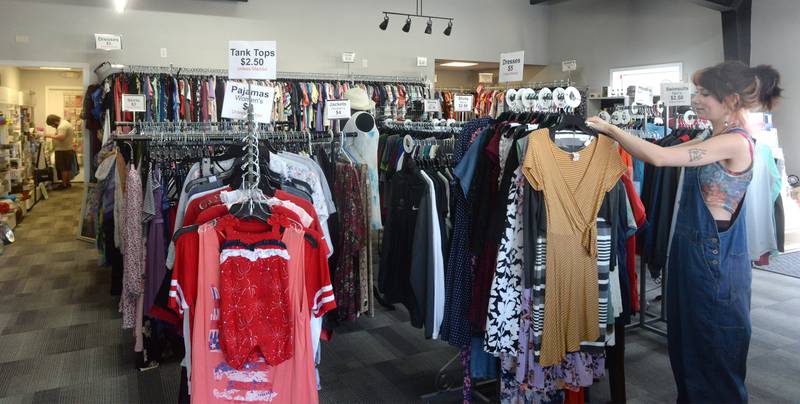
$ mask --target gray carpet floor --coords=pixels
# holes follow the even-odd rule
[[[109,295],[110,271],[97,265],[98,257],[92,244],[75,238],[83,189],[76,187],[69,191],[51,192],[51,198],[38,204],[16,230],[17,242],[7,247],[0,257],[0,403],[62,402],[67,403],[175,403],[178,392],[179,366],[176,362],[164,363],[157,369],[141,372],[134,368],[133,339],[130,333],[121,329],[116,299]],[[401,309],[390,311],[380,309],[374,318],[362,318],[337,330],[332,341],[323,343],[320,400],[325,403],[378,402],[394,403],[419,401],[420,395],[433,391],[437,372],[457,351],[440,341],[425,340],[421,331],[410,326],[407,313]],[[753,403],[779,403],[800,402],[800,291],[800,279],[763,271],[754,271],[752,307],[753,335],[749,358],[748,383]],[[663,338],[641,330],[632,330],[627,333],[626,362],[628,396],[631,402],[660,403],[674,402],[676,395]],[[590,391],[591,402],[603,403],[609,400],[607,381],[602,379]],[[457,384],[461,366],[456,363],[449,371],[450,380]]]

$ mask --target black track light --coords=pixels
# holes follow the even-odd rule
[[[408,16],[406,22],[402,28],[403,31],[407,33],[410,31],[411,25],[411,20],[410,16]]]
[[[444,35],[449,36],[451,35],[453,23],[451,19],[448,24],[444,31],[443,30]]]
[[[432,19],[429,18],[429,19],[426,26],[425,33],[430,35],[432,32]]]
[[[388,26],[389,20],[389,19],[388,15],[385,15],[383,21],[379,24],[379,28],[382,30],[386,30]]]

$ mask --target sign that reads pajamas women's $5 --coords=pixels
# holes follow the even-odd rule
[[[257,85],[249,85],[245,83],[231,81],[227,81],[226,86],[225,95],[223,104],[222,117],[226,118],[242,120],[247,119],[247,112],[248,108],[252,103],[254,116],[254,121],[258,123],[269,123],[271,120],[271,112],[273,108],[274,98],[274,88],[272,87]]]

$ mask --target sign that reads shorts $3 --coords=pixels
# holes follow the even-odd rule
[[[277,56],[276,41],[229,41],[229,69],[228,74],[230,79],[248,79],[271,80],[276,79],[276,62]]]
[[[246,120],[248,107],[252,102],[254,117],[254,121],[258,123],[269,123],[271,120],[271,116],[274,100],[274,88],[272,87],[257,85],[251,85],[249,89],[247,84],[239,82],[229,81],[226,84],[226,88],[222,112],[222,117],[227,118],[241,120]]]

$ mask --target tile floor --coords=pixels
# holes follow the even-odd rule
[[[0,257],[0,403],[60,402],[75,403],[169,403],[177,401],[179,368],[176,362],[163,363],[156,369],[140,373],[133,367],[132,336],[121,328],[116,298],[109,295],[110,276],[109,270],[98,266],[98,257],[91,243],[75,239],[83,189],[76,187],[69,191],[52,192],[49,200],[41,202],[16,230],[17,243],[7,247]],[[407,314],[399,309],[394,311],[380,310],[374,318],[365,318],[338,330],[333,341],[323,343],[323,361],[320,370],[323,389],[320,396],[322,402],[415,402],[420,395],[433,391],[437,372],[457,351],[440,341],[425,340],[421,331],[410,326]],[[788,403],[800,400],[800,280],[756,269],[753,278],[752,320],[753,335],[749,358],[748,382],[753,403]],[[640,330],[630,330],[627,337],[626,366],[628,395],[631,402],[663,403],[674,402],[675,392],[663,338]],[[602,403],[608,401],[608,385],[602,380],[590,392],[591,402]],[[452,381],[458,383],[459,365],[451,368]]]

